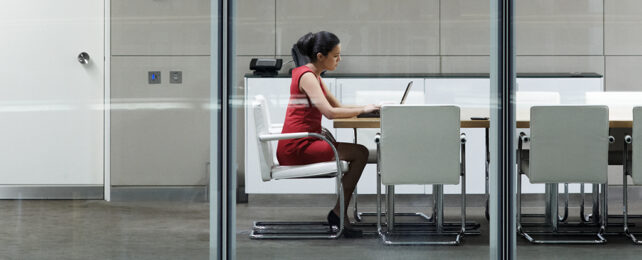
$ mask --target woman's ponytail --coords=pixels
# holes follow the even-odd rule
[[[321,31],[316,33],[308,33],[301,37],[297,42],[297,47],[302,54],[308,57],[311,62],[315,62],[317,59],[317,53],[321,53],[323,55],[327,55],[334,47],[340,43],[340,42],[337,36],[330,32],[325,31]]]

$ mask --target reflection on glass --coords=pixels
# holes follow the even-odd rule
[[[631,184],[635,175],[635,156],[633,135],[636,131],[635,108],[642,104],[636,73],[632,70],[639,67],[637,39],[628,36],[636,34],[642,13],[641,4],[635,1],[604,1],[566,2],[553,1],[521,2],[516,4],[515,23],[517,50],[516,71],[524,73],[548,74],[547,79],[532,78],[519,83],[516,100],[518,127],[520,118],[531,125],[517,130],[524,135],[517,139],[522,149],[518,154],[522,176],[521,221],[523,229],[532,235],[518,239],[518,258],[532,257],[530,249],[532,240],[553,239],[576,243],[607,243],[606,247],[589,247],[581,253],[570,253],[567,246],[557,247],[549,246],[541,257],[561,257],[590,258],[596,254],[606,253],[618,257],[628,257],[635,251],[626,232],[635,232],[631,225],[639,224],[639,218],[624,218],[621,208],[630,215],[637,214],[638,186],[620,186],[624,183]],[[547,153],[564,160],[564,166],[555,170],[534,163],[547,154],[541,152],[546,143],[564,146]],[[555,171],[556,179],[547,181],[547,184],[531,184],[533,174],[548,174],[541,171]],[[557,120],[536,126],[536,120],[542,121],[544,111],[556,110]],[[553,128],[561,130],[552,136],[545,135]],[[553,158],[546,163],[552,167],[558,164]],[[565,117],[559,117],[569,110],[577,110]],[[586,166],[592,166],[579,174],[575,173]],[[568,232],[575,232],[573,237],[564,236]],[[564,141],[557,140],[561,135],[565,137]],[[571,143],[563,144],[569,140],[576,140]],[[602,151],[594,156],[593,151]],[[598,146],[590,148],[596,141]],[[628,222],[628,228],[621,222]],[[555,236],[541,236],[548,233]]]
[[[209,111],[210,1],[190,1],[178,5],[164,0],[150,4],[137,1],[61,1],[30,0],[3,2],[0,15],[0,107],[0,224],[3,235],[0,259],[203,259],[208,257],[208,203]],[[182,81],[169,76],[182,73]]]
[[[398,215],[387,214],[381,217],[382,230],[423,232],[421,236],[400,239],[432,241],[444,240],[443,236],[425,233],[437,230],[456,236],[461,229],[460,192],[463,186],[467,194],[467,232],[463,244],[466,250],[444,249],[445,257],[461,259],[470,250],[488,252],[488,222],[485,209],[487,194],[487,120],[472,121],[471,117],[487,117],[489,104],[488,61],[488,11],[487,4],[464,5],[448,1],[420,1],[397,3],[376,0],[366,2],[264,1],[240,1],[237,6],[236,26],[236,72],[232,93],[243,100],[240,117],[231,132],[239,134],[231,140],[235,167],[242,199],[237,205],[237,257],[242,258],[263,257],[267,254],[276,258],[335,258],[348,257],[383,258],[430,257],[434,254],[425,250],[411,251],[385,245],[377,230],[377,154],[376,133],[385,134],[378,118],[349,119],[363,112],[364,105],[370,104],[396,107],[409,81],[414,84],[403,108],[442,104],[459,106],[461,110],[456,126],[466,137],[465,162],[466,185],[444,185],[420,182],[408,182],[394,187],[395,200],[382,200],[382,212],[394,210]],[[317,232],[327,235],[338,228],[331,229],[327,218],[329,209],[337,209],[337,185],[334,179],[296,179],[278,178],[279,171],[289,164],[301,165],[299,157],[280,152],[286,142],[276,140],[278,133],[306,131],[320,132],[322,126],[337,140],[340,155],[344,146],[368,150],[364,167],[353,161],[346,176],[363,169],[354,194],[350,190],[353,183],[344,183],[348,227],[364,232],[364,237],[354,239],[298,241],[267,241],[258,239],[257,230],[269,231],[268,220],[317,222],[302,228],[308,231],[320,222],[325,226]],[[313,54],[329,62],[317,77],[297,79],[303,68],[291,54],[301,36],[321,30],[332,32],[340,39],[340,52],[334,64],[323,51],[313,50]],[[283,59],[283,67],[276,77],[259,77],[247,68],[252,58],[270,58]],[[319,110],[303,120],[314,119],[314,129],[291,129],[294,106],[302,110]],[[307,163],[334,163],[325,143],[325,154],[308,158]],[[408,158],[433,157],[425,151],[411,153],[408,146]],[[274,243],[291,245],[292,250],[272,250]],[[345,104],[345,110],[334,113],[320,101],[326,100],[332,109]],[[434,170],[426,159],[419,159],[426,171]],[[460,139],[457,133],[453,149],[461,152]],[[417,115],[414,121],[430,124],[427,118]],[[374,122],[372,125],[352,125],[358,120]],[[324,88],[307,89],[307,81]],[[438,145],[428,145],[426,149],[438,153]],[[456,166],[460,164],[456,154],[449,157]],[[305,145],[317,145],[325,142],[309,140]],[[393,190],[382,189],[383,193],[392,197]],[[426,135],[429,131],[423,127],[414,127]],[[270,111],[257,118],[258,111]],[[320,15],[313,14],[307,10],[317,10]],[[311,77],[318,64],[313,63]],[[304,235],[292,232],[292,238]],[[270,141],[273,153],[268,154],[269,146]],[[413,137],[403,139],[412,143]],[[412,116],[398,117],[412,120]]]

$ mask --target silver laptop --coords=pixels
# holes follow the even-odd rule
[[[380,110],[378,110],[368,113],[363,113],[357,116],[359,118],[379,118],[380,116]],[[409,94],[411,88],[413,84],[413,81],[410,81],[407,85],[407,86],[400,102],[400,104],[404,104]]]

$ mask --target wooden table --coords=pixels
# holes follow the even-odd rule
[[[360,128],[380,128],[380,118],[360,118],[352,117],[354,118],[340,119],[334,119],[333,124],[334,128],[351,128],[355,129]],[[461,121],[461,128],[490,128],[490,120],[475,120],[465,119]],[[610,128],[632,128],[632,120],[612,120],[608,123]],[[530,120],[519,120],[515,123],[517,128],[530,128]]]

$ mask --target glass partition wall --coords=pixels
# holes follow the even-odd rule
[[[628,138],[636,133],[635,107],[642,105],[641,92],[636,73],[641,68],[638,38],[642,5],[637,1],[596,0],[592,1],[548,1],[516,1],[515,8],[516,57],[515,68],[518,73],[532,73],[528,80],[519,81],[515,99],[518,149],[517,157],[521,195],[518,219],[520,227],[517,255],[519,259],[542,258],[593,258],[596,254],[628,258],[638,250],[625,230],[623,213],[628,209],[630,217],[626,219],[629,232],[634,233],[639,222],[639,188],[635,185],[635,152],[635,142]],[[551,245],[536,247],[532,243],[570,243],[581,245]],[[602,246],[589,246],[580,244],[605,244]]]
[[[489,167],[489,120],[491,103],[489,4],[476,1],[285,1],[234,0],[233,25],[234,72],[228,86],[230,105],[228,165],[229,176],[236,179],[235,254],[238,259],[263,258],[293,259],[298,258],[348,258],[391,259],[412,257],[487,258],[489,249],[488,175]],[[314,168],[285,166],[284,158],[276,156],[279,134],[296,132],[288,120],[297,120],[295,109],[318,109],[315,119],[336,140],[339,154],[351,152],[349,147],[368,151],[369,159],[362,153],[344,158],[350,163],[343,178],[349,179],[360,171],[350,171],[366,162],[354,194],[346,193],[346,226],[337,240],[320,238],[336,236],[341,225],[328,225],[329,210],[341,208],[337,204],[338,184],[336,178],[304,178],[318,175]],[[360,113],[361,108],[335,111],[305,92],[312,91],[307,84],[324,89],[330,107],[345,106],[383,105],[380,118],[349,119]],[[443,138],[450,141],[429,143],[441,134],[437,125],[448,125],[431,115],[430,111],[446,107],[455,109],[453,130],[444,130],[455,135]],[[320,42],[329,35],[319,31],[328,31],[337,36],[339,44],[329,42],[329,49],[323,50],[322,45],[292,49],[301,38],[311,31]],[[330,146],[323,146],[331,156],[316,155],[306,164],[323,163],[331,173],[338,168]],[[461,243],[461,247],[442,247],[431,245],[396,247],[387,244],[424,242]],[[297,78],[310,67],[314,73],[327,70],[311,83]],[[298,61],[292,54],[300,51],[299,58],[306,55],[306,50],[313,52],[313,61]],[[298,221],[311,222],[292,227],[278,226],[268,221],[280,221],[282,225]],[[461,197],[460,173],[465,173],[465,201]],[[434,180],[425,176],[454,176],[455,181]],[[399,184],[377,187],[377,161],[383,184]],[[462,203],[465,203],[465,230],[462,234]],[[353,184],[344,180],[342,188],[348,191]],[[377,227],[377,210],[381,212],[379,233]],[[420,177],[398,180],[418,172]],[[383,166],[399,164],[400,159],[405,165],[394,168]],[[395,109],[401,109],[401,116],[391,116]],[[407,144],[403,149],[395,148],[394,143]],[[398,105],[407,90],[404,106]],[[375,139],[381,142],[378,151]]]
[[[76,1],[4,1],[0,14],[0,72],[3,79],[0,85],[0,196],[0,259],[204,259],[208,257],[208,191],[209,121],[210,1],[181,1],[180,5],[165,1],[122,1],[118,0]]]

